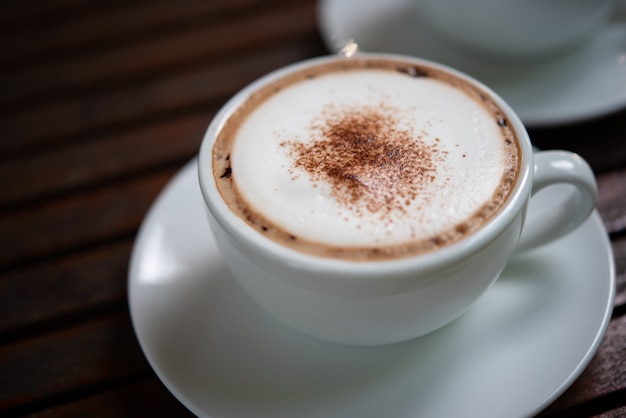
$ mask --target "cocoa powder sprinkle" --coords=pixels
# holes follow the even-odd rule
[[[379,107],[344,107],[328,106],[310,128],[313,140],[302,142],[296,139],[284,141],[280,145],[286,147],[292,160],[293,173],[304,172],[315,182],[324,182],[331,185],[331,196],[343,206],[349,208],[358,215],[366,211],[379,214],[384,217],[394,211],[406,212],[406,206],[422,192],[425,185],[435,180],[438,163],[445,158],[446,153],[440,150],[437,143],[429,144],[423,140],[423,134],[417,135],[412,130],[400,126],[397,115],[399,111],[381,104]]]

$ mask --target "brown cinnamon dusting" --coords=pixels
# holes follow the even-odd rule
[[[403,211],[415,199],[426,184],[434,181],[438,164],[446,155],[435,144],[429,145],[422,140],[422,136],[400,127],[396,115],[399,111],[382,105],[376,108],[364,107],[326,108],[320,120],[311,126],[314,140],[309,142],[285,141],[280,145],[287,147],[289,154],[293,159],[293,167],[304,171],[316,182],[326,182],[332,186],[331,195],[342,205],[351,209],[358,214],[368,211],[372,213],[379,213],[383,217],[393,211]]]

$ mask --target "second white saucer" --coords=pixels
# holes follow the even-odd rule
[[[516,67],[477,61],[457,52],[446,43],[420,14],[411,0],[321,0],[319,7],[320,30],[330,50],[338,51],[352,40],[364,51],[397,53],[425,58],[451,66],[468,73],[491,87],[511,105],[527,126],[546,126],[577,122],[613,112],[626,107],[626,20],[619,16],[605,31],[574,52],[540,64]]]

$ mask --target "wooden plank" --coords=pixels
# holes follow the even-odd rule
[[[40,28],[48,23],[52,20],[60,20],[65,16],[69,18],[113,8],[121,4],[127,3],[122,0],[112,0],[105,3],[93,0],[57,0],[53,1],[45,0],[3,0],[0,9],[0,29],[4,32],[27,31]]]
[[[0,118],[0,127],[3,140],[0,143],[0,153],[33,147],[45,143],[61,143],[69,139],[75,141],[79,136],[96,132],[103,135],[108,133],[102,129],[116,129],[132,122],[137,123],[150,118],[150,124],[171,112],[179,113],[190,107],[223,101],[245,85],[270,71],[288,64],[316,55],[320,52],[320,46],[316,41],[303,46],[301,41],[296,43],[269,50],[247,54],[226,63],[206,68],[200,68],[176,74],[167,74],[162,77],[139,81],[130,86],[114,88],[95,96],[73,99],[27,110],[15,115],[6,115]]]
[[[597,418],[624,418],[626,415],[626,407],[621,407],[617,408],[599,415],[598,416]]]
[[[215,106],[203,112],[203,108],[173,119],[157,120],[150,124],[86,141],[81,141],[70,147],[59,148],[43,153],[33,153],[10,160],[0,165],[0,178],[13,179],[3,187],[3,192],[0,196],[0,207],[17,204],[25,200],[52,195],[111,180],[156,166],[189,159],[197,153],[205,131],[216,110]]]
[[[598,202],[597,206],[609,233],[617,233],[621,231],[626,231],[626,167],[625,167],[606,173],[598,175],[597,179],[599,191]]]
[[[140,373],[149,372],[149,367],[136,341],[127,312],[57,331],[35,338],[0,347],[0,416],[2,411],[63,395],[69,392],[80,390],[109,381],[120,379]]]
[[[12,265],[45,256],[49,257],[55,254],[61,254],[66,251],[79,249],[83,246],[124,235],[132,234],[137,228],[150,205],[158,193],[178,169],[169,169],[156,174],[125,181],[119,184],[112,184],[80,194],[44,203],[32,208],[14,212],[0,217],[0,242],[7,243],[0,254],[0,267]]]
[[[155,71],[164,72],[167,68],[218,54],[233,53],[239,49],[249,50],[264,45],[269,45],[282,39],[295,39],[317,32],[313,3],[295,3],[294,7],[285,7],[241,18],[235,21],[217,22],[208,22],[203,25],[183,25],[175,32],[160,31],[148,38],[135,42],[131,39],[110,50],[96,50],[94,54],[89,51],[67,60],[55,60],[47,65],[42,64],[3,75],[0,79],[0,105],[5,105],[5,112],[13,113],[16,109],[16,102],[46,96],[54,98],[65,95],[70,90],[84,89],[86,85],[100,83],[109,85],[117,80],[149,76]],[[115,26],[115,21],[109,21],[109,26]],[[32,100],[25,102],[31,104]]]
[[[46,60],[54,55],[81,51],[86,45],[100,47],[117,43],[138,42],[134,37],[143,37],[154,31],[168,31],[175,25],[204,21],[241,10],[252,10],[262,4],[268,3],[260,0],[231,0],[227,2],[188,0],[182,3],[165,0],[154,0],[147,2],[118,2],[121,4],[126,3],[124,7],[112,7],[111,2],[106,2],[108,6],[97,7],[99,2],[88,3],[82,0],[44,1],[36,6],[38,13],[47,6],[54,9],[48,11],[47,19],[37,25],[9,26],[12,35],[0,38],[0,61],[4,71],[9,66],[13,67],[24,59],[41,62],[41,55]],[[27,10],[17,8],[26,1],[8,2],[9,11],[3,10],[3,17],[8,20],[12,13],[13,21],[18,16],[26,15],[32,20],[32,6]],[[50,14],[70,8],[74,11],[81,6],[85,9],[81,15],[64,13],[51,20]]]
[[[613,114],[594,120],[571,125],[540,129],[529,129],[530,138],[537,147],[544,149],[563,149],[576,152],[587,159],[596,172],[607,171],[624,165],[626,158],[626,147],[616,145],[623,144],[626,139],[626,108]]]
[[[157,379],[155,378],[104,392],[82,399],[53,407],[41,412],[28,415],[32,418],[51,418],[84,417],[96,416],[100,418],[143,417],[150,417],[191,418],[195,416],[175,399]]]
[[[118,306],[125,304],[127,293],[127,276],[128,262],[132,246],[132,240],[128,239],[107,246],[55,259],[41,265],[31,266],[4,274],[0,283],[0,339],[23,335],[33,329],[39,330],[42,324],[57,324],[65,319],[85,317],[85,312],[92,312],[100,307],[113,305]]]

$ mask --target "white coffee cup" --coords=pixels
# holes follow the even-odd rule
[[[224,260],[233,276],[252,298],[269,313],[283,322],[305,333],[333,342],[361,345],[376,345],[405,341],[428,333],[449,323],[466,311],[496,280],[513,254],[554,240],[572,231],[585,221],[594,208],[597,192],[594,176],[587,163],[576,154],[563,151],[534,152],[524,126],[508,105],[491,90],[477,81],[453,69],[420,59],[385,54],[364,54],[358,59],[399,60],[410,65],[448,73],[475,86],[492,99],[502,111],[518,137],[521,159],[518,178],[506,202],[498,213],[477,231],[457,242],[437,250],[410,257],[380,261],[352,261],[307,254],[280,244],[260,233],[232,211],[218,190],[213,172],[213,146],[227,119],[252,95],[264,86],[291,74],[317,65],[353,59],[339,56],[322,57],[291,65],[276,71],[251,84],[236,95],[218,112],[205,134],[199,155],[199,180],[211,227]],[[532,195],[542,188],[566,183],[573,189],[571,194],[548,207],[535,208],[532,224],[523,226]],[[519,241],[523,229],[523,240]]]
[[[479,0],[472,1],[456,0],[413,0],[418,13],[431,23],[433,27],[454,44],[479,58],[491,58],[524,60],[541,58],[570,49],[582,43],[606,24],[613,10],[613,2],[609,0]]]

